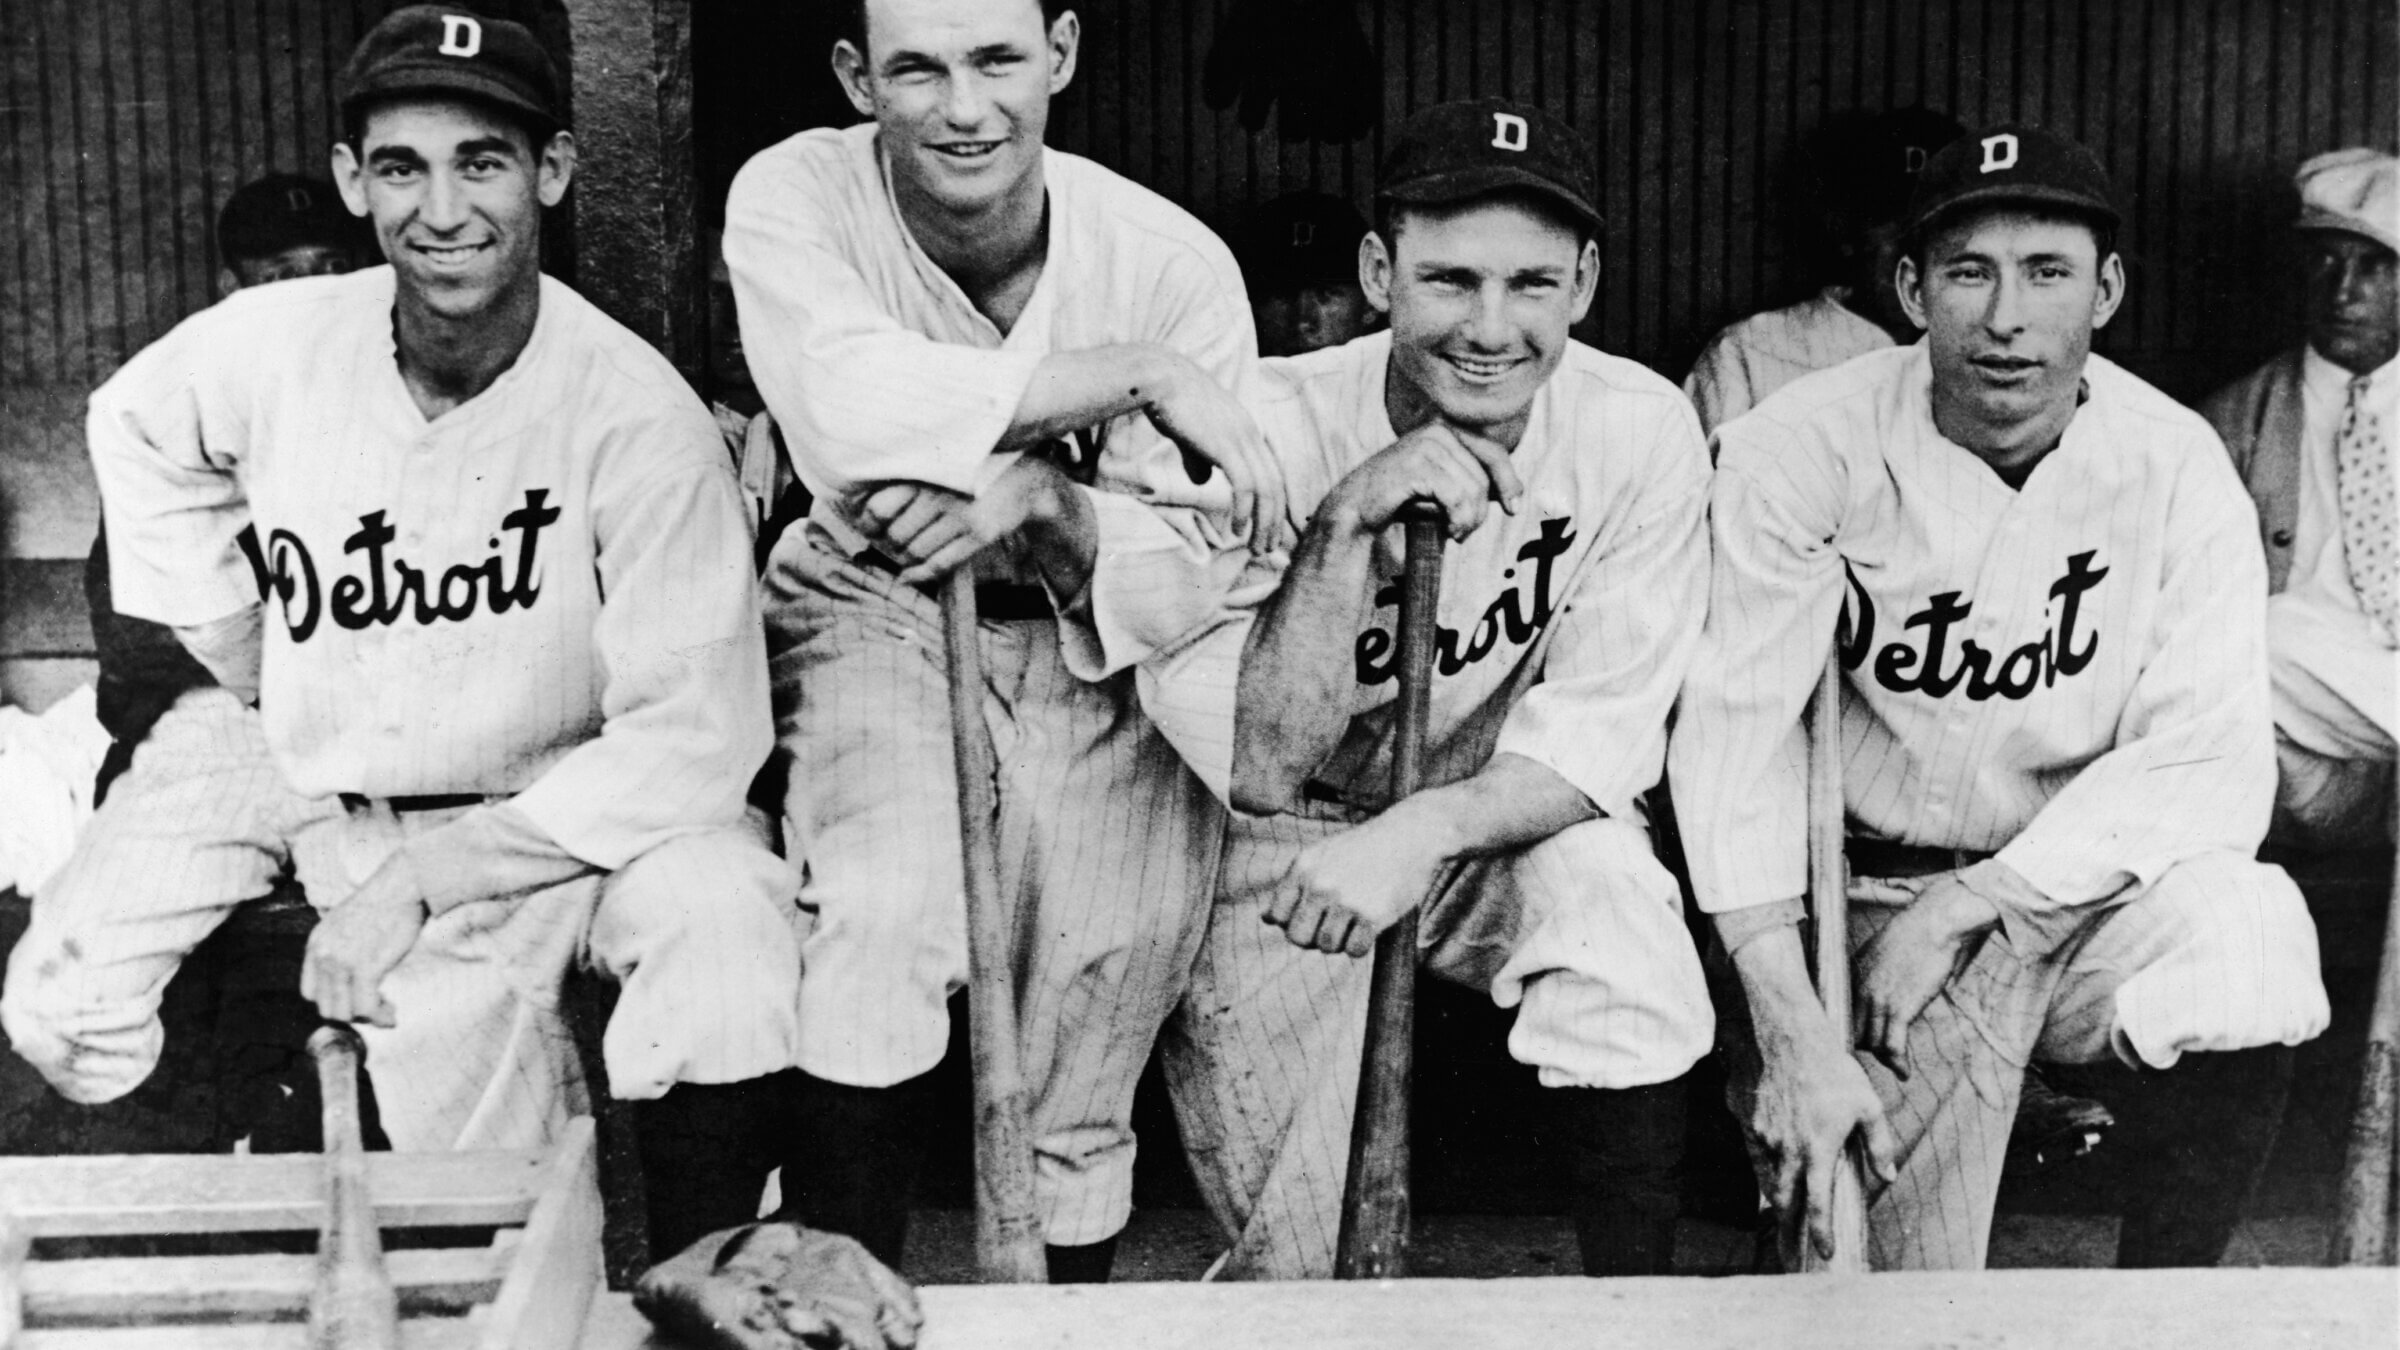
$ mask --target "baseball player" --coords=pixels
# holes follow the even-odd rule
[[[384,1128],[399,1149],[536,1145],[563,1121],[578,1086],[556,995],[569,960],[586,961],[621,989],[602,1047],[614,1092],[633,1101],[650,1188],[652,1241],[664,1249],[755,1215],[768,1157],[729,1144],[730,1125],[770,1106],[795,1056],[798,946],[792,875],[743,818],[742,791],[771,744],[763,645],[741,506],[710,416],[658,354],[538,268],[541,214],[566,192],[576,160],[548,56],[522,23],[453,8],[400,8],[362,38],[339,82],[345,136],[332,160],[348,208],[370,220],[390,267],[248,290],[188,320],[131,361],[93,396],[88,431],[112,542],[115,595],[124,611],[168,625],[228,690],[255,690],[282,791],[224,845],[223,886],[96,926],[41,956],[47,987],[66,992],[10,1033],[54,1046],[70,1073],[92,1043],[138,1036],[159,984],[221,914],[288,860],[323,916],[310,938],[301,987],[328,1019],[362,1020]],[[257,529],[269,580],[266,605],[231,537],[244,522]]]
[[[1838,1151],[1856,1133],[1872,1160],[1870,1261],[1878,1268],[1974,1268],[1983,1262],[2004,1145],[2027,1061],[2124,1062],[2147,1081],[2117,1115],[2143,1169],[2120,1237],[2120,1265],[2213,1264],[2272,1137],[2292,1046],[2326,1025],[2314,930],[2290,879],[2254,860],[2273,789],[2260,558],[2242,491],[2205,423],[2088,348],[2125,293],[2107,177],[2087,149],[2034,127],[2000,126],[1947,146],[1923,170],[1896,285],[1926,340],[1800,379],[1720,430],[1709,518],[1714,555],[1707,625],[1680,707],[1669,769],[1697,892],[1738,968],[1757,1058],[1735,1085],[1771,1199],[1824,1251],[1832,1244],[1824,1207]],[[1843,678],[1841,740],[1862,1057],[1838,1040],[1810,989],[1797,928],[1805,867],[1803,706],[1837,640]],[[2258,1104],[2230,1130],[2192,1105],[2215,1097]]]
[[[1357,281],[1357,251],[1368,227],[1349,202],[1320,192],[1298,192],[1282,195],[1258,207],[1237,231],[1233,244],[1248,288],[1262,356],[1291,356],[1342,344],[1373,329],[1379,320]]]
[[[1855,112],[1830,118],[1811,138],[1805,154],[1809,187],[1830,280],[1817,295],[1793,305],[1750,316],[1717,333],[1700,355],[1683,384],[1708,432],[1745,411],[1790,380],[1915,337],[1892,286],[1899,232],[1916,176],[1930,156],[1965,132],[1952,117],[1920,107],[1869,114]]]
[[[2201,410],[2224,440],[2256,503],[2268,565],[2268,646],[2279,764],[2276,835],[2297,841],[2360,844],[2390,837],[2396,706],[2395,632],[2400,632],[2400,586],[2395,583],[2393,439],[2400,422],[2400,384],[2393,361],[2400,348],[2400,158],[2361,147],[2313,157],[2298,172],[2306,341],[2207,399]]]
[[[1596,1275],[1669,1272],[1684,1124],[1684,1075],[1711,1044],[1713,1018],[1674,879],[1654,855],[1639,797],[1661,774],[1667,713],[1697,640],[1705,577],[1706,450],[1689,406],[1671,383],[1568,338],[1599,283],[1587,139],[1540,109],[1491,99],[1428,108],[1401,128],[1379,171],[1378,226],[1360,251],[1360,280],[1391,332],[1266,365],[1261,420],[1285,467],[1299,547],[1253,566],[1274,598],[1207,640],[1239,655],[1232,821],[1210,934],[1168,1045],[1168,1072],[1203,1195],[1233,1239],[1223,1278],[1325,1278],[1331,1274],[1366,1017],[1373,934],[1422,901],[1432,968],[1518,1009],[1511,1054],[1537,1068],[1570,1155],[1584,1269]],[[1448,522],[1423,791],[1388,800],[1396,686],[1397,510],[1419,496],[1441,503]],[[1208,676],[1197,650],[1179,654],[1174,680]]]
[[[800,1064],[809,1086],[784,1185],[806,1223],[857,1235],[888,1261],[901,1249],[929,1073],[946,1052],[948,995],[966,980],[962,883],[939,605],[921,586],[961,565],[976,568],[989,724],[998,750],[1002,887],[1016,909],[1017,982],[1039,1194],[1054,1279],[1104,1279],[1131,1202],[1130,1098],[1158,1027],[1180,994],[1203,924],[1222,831],[1220,807],[1139,705],[1140,665],[1221,611],[1255,519],[1281,525],[1280,480],[1247,414],[1229,391],[1253,365],[1256,345],[1237,270],[1223,244],[1180,209],[1095,164],[1041,145],[1050,98],[1073,77],[1080,31],[1073,12],[1034,0],[866,0],[832,53],[835,74],[868,124],[803,133],[754,157],[731,188],[725,243],[749,366],[816,502],[776,546],[768,572],[770,648],[780,741],[790,760],[786,839],[805,864],[801,906],[813,915],[800,996]],[[1223,761],[1228,730],[1191,752]],[[1196,484],[1187,455],[1219,470]]]

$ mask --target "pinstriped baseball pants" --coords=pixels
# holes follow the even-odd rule
[[[1280,817],[1234,817],[1204,953],[1164,1044],[1166,1073],[1199,1189],[1234,1245],[1219,1274],[1226,1279],[1328,1279],[1332,1274],[1362,1051],[1372,962],[1295,947],[1261,919],[1277,885],[1302,847],[1347,827],[1341,821]],[[1680,892],[1637,825],[1606,819],[1581,823],[1526,849],[1464,866],[1426,907],[1425,932],[1446,972],[1490,989],[1496,1003],[1519,1008],[1508,1042],[1512,1058],[1538,1067],[1544,1086],[1624,1088],[1667,1082],[1685,1074],[1709,1047],[1715,1026],[1696,952],[1683,921]],[[1470,960],[1448,961],[1462,943],[1478,949]]]
[[[1223,812],[1138,708],[1131,674],[1086,684],[1066,670],[1053,620],[984,622],[985,720],[996,746],[1001,890],[1013,917],[1015,981],[1039,1201],[1050,1244],[1085,1245],[1119,1232],[1131,1212],[1132,1096],[1158,1030],[1182,992],[1203,931]],[[768,570],[770,650],[781,744],[791,757],[786,838],[803,871],[802,907],[813,915],[801,984],[800,1067],[821,1078],[859,1086],[889,1086],[931,1070],[948,1047],[947,996],[966,982],[963,883],[940,605],[886,573],[854,565],[792,531]]]
[[[395,1029],[361,1027],[384,1126],[397,1149],[540,1146],[585,1104],[579,1064],[557,1005],[566,965],[577,959],[617,980],[621,993],[602,1045],[616,1096],[655,1097],[678,1081],[736,1082],[793,1064],[798,945],[789,868],[764,847],[762,834],[724,829],[676,837],[611,874],[592,874],[528,896],[466,904],[435,918],[383,985],[400,1021]],[[396,815],[380,803],[348,811],[335,799],[301,797],[286,788],[267,753],[259,717],[224,690],[188,692],[153,729],[59,874],[36,901],[32,923],[13,954],[1,1014],[15,1049],[71,1100],[100,1103],[124,1095],[150,1074],[161,1048],[158,1000],[179,963],[241,902],[263,895],[287,862],[320,909],[353,891],[408,836],[453,818],[455,810]]]
[[[2147,892],[2094,916],[2051,954],[2028,963],[1996,931],[1911,1027],[1908,1044],[1910,1078],[1901,1080],[1873,1058],[1860,1055],[1899,1142],[1899,1178],[1869,1195],[1869,1261],[1874,1270],[1982,1269],[2008,1141],[2028,1062],[2092,1063],[2114,1058],[2134,1067],[2169,1068],[2185,1053],[2297,1044],[2320,1034],[2329,1018],[2313,924],[2297,889],[2280,869],[2228,853],[2201,855],[2168,870]],[[1855,956],[1925,882],[1854,879],[1849,943]],[[1746,1091],[1755,1084],[1755,1052],[1739,1045],[1732,1093],[1736,1119],[1749,1119]]]

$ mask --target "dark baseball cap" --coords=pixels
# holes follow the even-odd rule
[[[1281,288],[1357,281],[1359,244],[1369,227],[1349,201],[1320,192],[1293,192],[1265,202],[1242,224],[1233,245],[1245,278],[1254,286]]]
[[[2017,124],[2003,124],[1968,134],[1936,152],[1922,170],[1909,211],[1908,235],[1918,240],[1942,218],[1969,206],[2021,204],[2059,208],[2114,229],[2121,221],[2107,174],[2093,153],[2078,142],[2040,128]]]
[[[362,38],[337,81],[337,98],[346,120],[372,102],[408,95],[452,95],[494,105],[530,120],[539,133],[564,126],[559,78],[546,50],[526,22],[512,16],[507,7],[486,1],[480,4],[412,5],[394,10]]]
[[[1510,189],[1530,191],[1565,208],[1585,228],[1597,232],[1602,220],[1593,203],[1590,145],[1568,124],[1539,108],[1494,98],[1440,104],[1416,113],[1401,125],[1378,170],[1378,202],[1412,205],[1447,205]]]
[[[221,256],[228,266],[270,257],[289,249],[311,245],[358,249],[363,243],[361,223],[348,212],[331,182],[298,174],[276,173],[243,185],[227,198],[218,215],[216,236]]]

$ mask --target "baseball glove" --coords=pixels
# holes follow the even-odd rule
[[[923,1320],[914,1289],[853,1239],[784,1222],[763,1222],[713,1233],[644,1275],[634,1291],[634,1303],[660,1331],[697,1350],[913,1350]]]

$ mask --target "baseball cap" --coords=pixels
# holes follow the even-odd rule
[[[337,81],[337,99],[346,120],[368,103],[401,95],[448,94],[482,101],[530,118],[542,131],[564,125],[557,73],[544,47],[529,27],[488,2],[481,4],[411,5],[392,11],[361,39]]]
[[[1363,216],[1346,200],[1319,192],[1293,192],[1262,203],[1237,232],[1235,251],[1245,278],[1254,286],[1277,288],[1356,281],[1358,273],[1358,247],[1368,228]]]
[[[2301,198],[2301,212],[2295,228],[2305,230],[2336,230],[2359,235],[2400,252],[2400,158],[2369,148],[2359,147],[2320,154],[2301,164],[2294,180]]]
[[[1524,189],[1559,204],[1589,230],[1597,231],[1602,219],[1593,204],[1590,145],[1568,124],[1541,109],[1494,98],[1440,104],[1414,114],[1402,124],[1378,168],[1378,202],[1442,206],[1509,189]]]
[[[2108,176],[2093,153],[2077,142],[2041,128],[2018,124],[2003,124],[1966,135],[1939,150],[1926,162],[1910,205],[1907,233],[1917,239],[1939,218],[1968,206],[2018,203],[2059,207],[2113,228],[2120,222]]]
[[[276,172],[242,186],[227,198],[217,217],[216,236],[221,256],[228,266],[268,257],[306,244],[356,248],[361,242],[362,227],[344,206],[333,184],[325,180],[297,174]]]
[[[1965,134],[1965,128],[1950,115],[1918,105],[1883,111],[1852,110],[1830,116],[1810,139],[1808,150],[1824,207],[1841,212],[1864,226],[1905,220],[1922,172],[1940,150]]]

